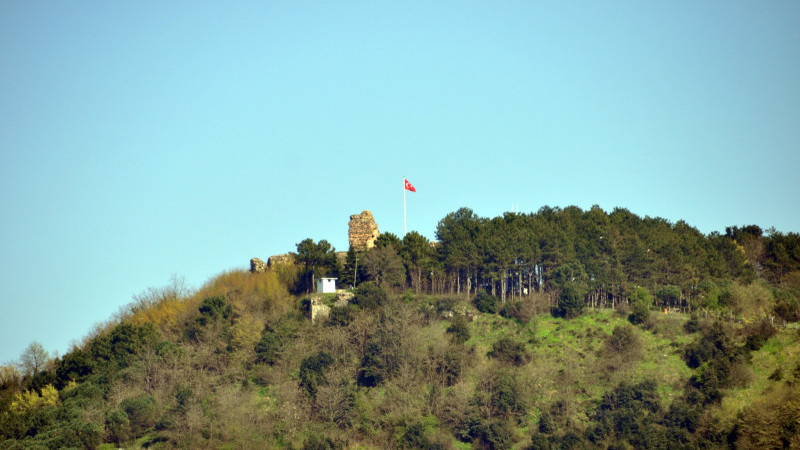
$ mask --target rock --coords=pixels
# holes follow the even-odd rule
[[[379,235],[378,226],[373,217],[370,211],[366,210],[359,214],[351,215],[349,225],[349,244],[351,248],[359,250],[365,250],[374,247],[375,241]]]
[[[267,268],[267,264],[262,260],[258,258],[252,258],[250,261],[250,273],[264,273]]]

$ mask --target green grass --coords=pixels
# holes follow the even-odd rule
[[[794,381],[793,370],[800,365],[800,337],[795,329],[785,328],[768,340],[762,348],[752,353],[751,367],[752,371],[752,379],[746,386],[731,389],[723,399],[719,409],[720,416],[723,420],[732,422],[740,412],[769,390],[788,381]],[[783,375],[781,380],[770,380],[769,378],[779,367]]]

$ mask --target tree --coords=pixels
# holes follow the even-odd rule
[[[364,263],[365,269],[370,278],[376,282],[380,287],[401,285],[405,279],[405,269],[401,260],[397,253],[391,245],[387,245],[383,247],[376,247],[368,251],[364,259]]]
[[[395,250],[398,254],[402,248],[402,241],[398,236],[393,233],[389,232],[384,232],[377,237],[375,241],[375,247],[379,248],[390,247]]]
[[[463,315],[455,314],[450,326],[446,330],[447,333],[451,335],[452,341],[457,344],[464,344],[470,337],[470,333],[468,328],[466,319]]]
[[[298,287],[300,291],[310,292],[313,287],[315,277],[321,277],[327,275],[336,275],[338,271],[335,249],[328,241],[322,240],[315,244],[312,239],[308,238],[295,245],[297,248],[297,253],[293,253],[296,262],[302,266],[302,270],[301,285]]]
[[[563,288],[559,297],[558,305],[555,309],[555,315],[569,319],[577,317],[581,314],[585,305],[584,302],[584,294],[580,285],[573,282],[568,282]]]
[[[662,287],[655,295],[661,300],[663,307],[674,307],[680,301],[681,295],[681,291],[679,287],[674,285],[668,285]]]
[[[304,388],[307,394],[311,397],[315,396],[319,387],[327,383],[325,372],[327,368],[333,364],[333,359],[330,354],[324,351],[321,351],[316,354],[309,356],[302,361],[299,372],[300,387]]]
[[[480,241],[479,237],[484,220],[478,217],[471,209],[462,207],[454,213],[450,213],[437,224],[436,237],[440,244],[439,248],[445,265],[450,272],[456,275],[456,288],[460,294],[461,286],[462,275],[466,275],[467,291],[471,290],[472,280],[472,270],[479,265],[479,255],[476,243]]]
[[[647,324],[650,316],[650,306],[653,302],[653,297],[646,288],[636,286],[629,295],[629,300],[632,307],[632,312],[627,319],[634,324]]]
[[[339,272],[338,277],[339,279],[338,284],[342,286],[351,286],[356,287],[363,282],[365,278],[364,259],[365,252],[354,248],[350,247],[347,252],[344,265]]]
[[[257,362],[272,365],[280,358],[282,344],[280,338],[270,328],[265,328],[262,333],[260,340],[256,344],[254,350]]]
[[[422,288],[422,275],[429,270],[435,257],[435,253],[428,239],[416,231],[412,231],[404,236],[402,244],[401,256],[405,263],[411,281],[411,285],[415,292],[419,293]]]
[[[20,365],[23,370],[24,375],[34,377],[42,370],[43,370],[52,359],[41,343],[34,341],[24,350],[20,358]]]

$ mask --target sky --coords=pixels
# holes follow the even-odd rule
[[[204,1],[70,2],[4,0],[0,8],[0,364],[14,361],[33,340],[62,355],[146,288],[166,286],[174,275],[196,288],[223,271],[249,267],[250,258],[289,252],[303,239],[325,240],[346,251],[348,216],[371,209],[382,232],[403,233],[403,178],[408,178],[418,191],[407,195],[407,227],[432,239],[439,219],[465,205],[486,218],[508,211],[534,212],[543,206],[623,207],[638,215],[685,221],[705,234],[748,223],[787,232],[800,232],[800,1],[605,1],[209,2]]]

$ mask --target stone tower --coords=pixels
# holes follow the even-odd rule
[[[349,244],[351,248],[361,250],[373,248],[375,241],[379,235],[378,226],[374,219],[372,214],[368,209],[359,214],[351,215],[349,225]]]

